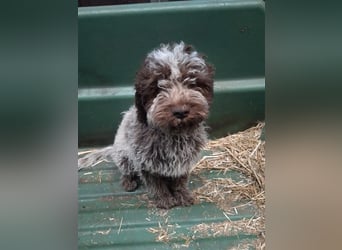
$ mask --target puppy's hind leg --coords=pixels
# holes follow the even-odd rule
[[[140,180],[139,176],[135,173],[131,173],[133,174],[123,175],[121,177],[121,184],[123,187],[125,191],[130,192],[134,191],[138,188],[140,184]]]
[[[140,183],[140,178],[137,172],[134,171],[134,167],[132,162],[131,162],[127,156],[121,156],[116,162],[116,163],[121,173],[122,173],[121,178],[121,184],[123,187],[125,191],[131,192],[135,190],[139,187]]]

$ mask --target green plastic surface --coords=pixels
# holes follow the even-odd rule
[[[133,85],[135,74],[146,54],[161,43],[183,40],[208,56],[208,61],[216,66],[214,98],[208,123],[211,137],[218,137],[244,129],[256,122],[264,119],[265,98],[264,57],[264,1],[246,0],[214,1],[194,1],[79,8],[79,146],[92,146],[111,144],[124,111],[133,104]],[[185,239],[181,236],[190,236],[194,233],[190,227],[203,223],[222,222],[228,220],[221,209],[210,203],[202,203],[186,208],[173,208],[163,217],[156,209],[148,208],[146,202],[141,198],[146,193],[143,187],[132,193],[124,192],[119,183],[120,175],[116,167],[109,163],[101,163],[93,169],[85,169],[79,172],[79,224],[78,229],[79,249],[230,249],[255,239],[256,235],[242,233],[234,236],[206,237],[198,237],[185,247]],[[159,222],[163,228],[166,217],[176,233],[174,238],[167,243],[156,241],[156,235],[148,231],[149,228],[159,228]],[[250,218],[255,214],[255,206],[239,208],[237,212],[229,217],[233,221]],[[194,189],[203,183],[198,176],[191,176],[190,188]],[[222,177],[222,173],[211,172],[205,173],[205,178]],[[238,178],[235,173],[228,171],[227,175]]]
[[[209,203],[202,203],[187,207],[179,207],[171,209],[167,212],[153,208],[148,208],[146,200],[140,197],[146,192],[143,186],[136,191],[130,193],[123,191],[119,183],[120,174],[117,168],[111,163],[102,163],[94,168],[80,171],[79,176],[79,208],[78,223],[79,249],[174,249],[177,244],[181,245],[185,243],[184,235],[190,237],[196,235],[196,239],[191,241],[188,249],[211,249],[214,245],[216,249],[228,249],[241,243],[255,239],[256,235],[243,233],[236,235],[222,237],[198,236],[194,233],[193,226],[203,223],[211,224],[228,220],[223,213],[215,204]],[[202,178],[214,178],[223,177],[240,178],[235,172],[228,172],[224,175],[218,171],[211,171],[200,175],[192,175],[189,186],[193,189],[202,185]],[[161,224],[162,227],[169,227],[169,233],[174,233],[173,238],[168,242],[156,242],[156,235],[148,231],[151,228],[159,228]],[[251,206],[244,206],[236,210],[235,214],[229,216],[229,220],[236,221],[245,218],[251,218],[255,213],[255,207]]]
[[[213,128],[211,135],[216,137],[235,132],[246,128],[256,121],[264,119],[264,92],[265,88],[264,73],[264,5],[262,1],[252,0],[231,0],[229,1],[197,1],[139,4],[97,7],[87,7],[79,8],[79,146],[87,146],[97,144],[108,144],[112,142],[121,117],[120,113],[129,108],[133,103],[133,87],[135,74],[148,52],[162,43],[183,41],[193,45],[198,50],[208,56],[208,61],[215,65],[216,70],[215,83],[215,95],[211,115],[207,125]]]

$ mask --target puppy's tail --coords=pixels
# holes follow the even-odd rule
[[[78,171],[80,171],[82,169],[92,167],[104,161],[113,161],[111,154],[113,150],[113,145],[107,147],[87,152],[88,151],[82,152],[86,155],[78,159]]]

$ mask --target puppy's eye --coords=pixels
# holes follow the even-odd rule
[[[187,79],[186,84],[189,88],[194,88],[198,86],[196,80],[197,79]]]
[[[191,82],[193,83],[189,83],[188,86],[189,88],[193,88],[197,87],[197,86],[196,82]]]
[[[165,74],[161,74],[160,77],[161,80],[166,80],[168,77],[169,76]]]

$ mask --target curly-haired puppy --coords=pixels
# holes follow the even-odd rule
[[[194,200],[187,186],[190,171],[198,159],[201,148],[205,145],[207,138],[204,121],[208,116],[209,108],[213,95],[213,79],[214,71],[212,66],[206,62],[202,56],[190,46],[182,43],[163,45],[149,53],[136,77],[135,86],[135,105],[126,112],[116,134],[113,150],[111,155],[122,173],[121,180],[125,191],[134,191],[142,180],[149,192],[153,196],[157,206],[161,208],[170,208],[176,206],[187,206],[193,204]]]

